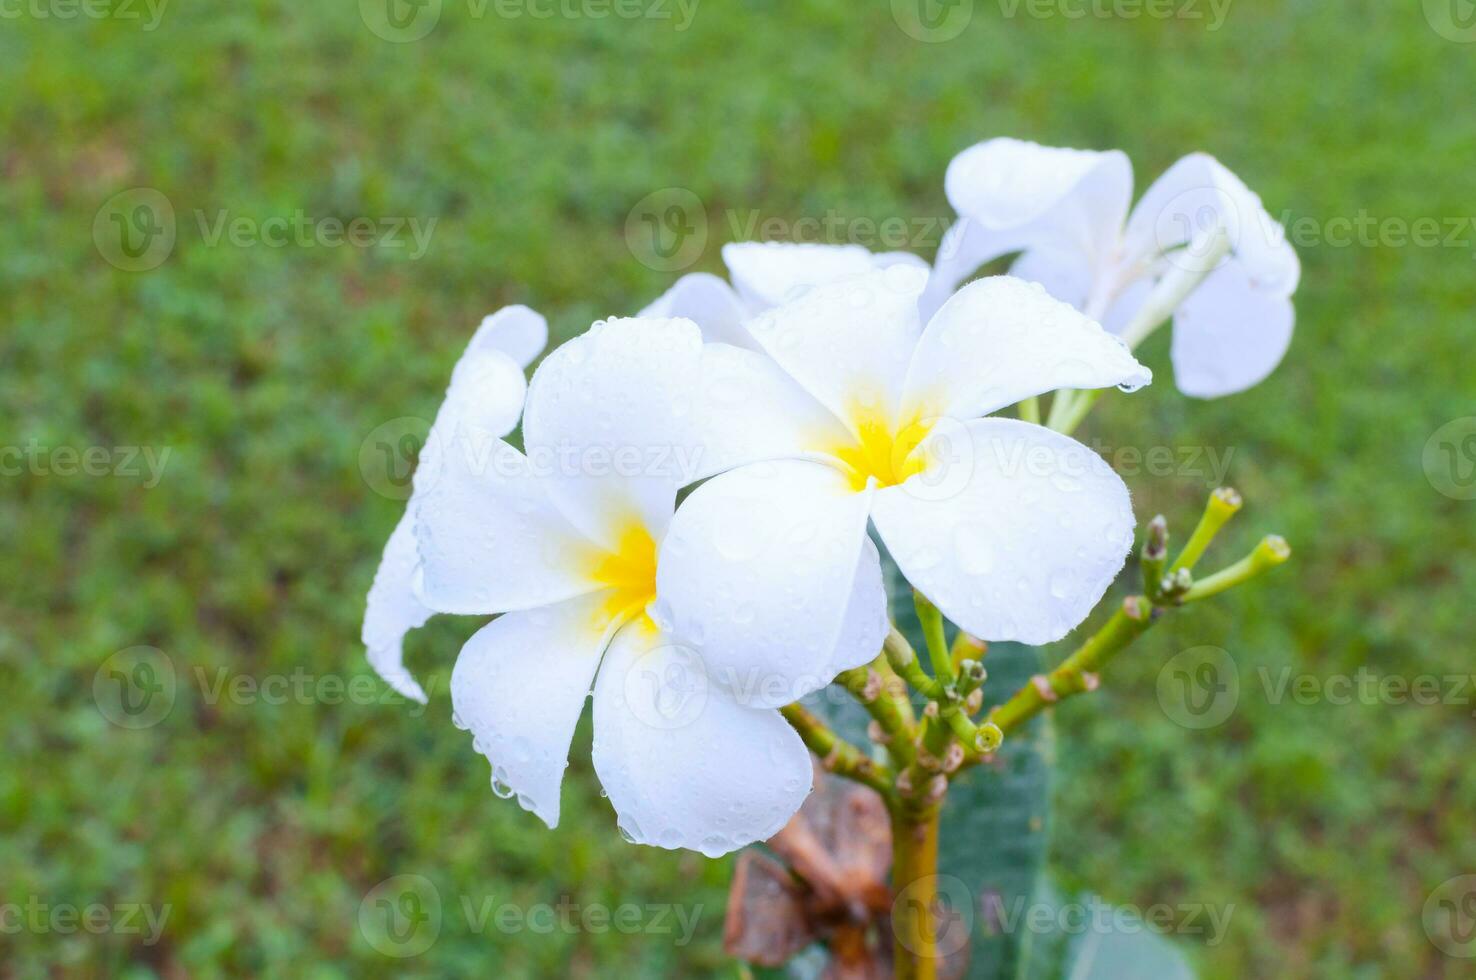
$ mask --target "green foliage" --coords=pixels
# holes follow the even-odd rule
[[[599,976],[730,975],[719,945],[727,863],[622,845],[588,766],[588,727],[578,733],[558,831],[490,795],[487,767],[450,723],[446,687],[456,649],[477,623],[442,619],[410,640],[410,662],[433,693],[429,710],[377,703],[206,698],[215,677],[367,677],[357,636],[363,595],[401,504],[372,493],[357,468],[361,444],[383,422],[433,413],[456,357],[483,313],[526,300],[568,337],[598,316],[636,311],[673,278],[636,262],[621,233],[634,202],[662,186],[690,187],[709,209],[708,270],[748,216],[943,217],[942,171],[954,151],[992,134],[1127,150],[1143,185],[1187,149],[1212,150],[1286,217],[1310,219],[1296,338],[1285,365],[1251,394],[1194,402],[1173,391],[1166,335],[1145,350],[1159,382],[1134,396],[1107,395],[1078,435],[1107,449],[1214,446],[1248,505],[1203,567],[1212,571],[1276,530],[1298,549],[1292,563],[1253,587],[1171,618],[1115,663],[1099,693],[1062,706],[1051,857],[1063,889],[1141,906],[1164,900],[1235,906],[1229,935],[1192,956],[1206,977],[1460,974],[1424,937],[1419,909],[1433,886],[1476,865],[1469,703],[1270,703],[1261,672],[1469,675],[1476,543],[1471,504],[1437,495],[1420,470],[1425,439],[1470,409],[1471,228],[1445,246],[1341,244],[1315,234],[1331,218],[1455,222],[1470,214],[1475,118],[1458,108],[1476,80],[1472,48],[1440,38],[1415,4],[1234,4],[1217,32],[1201,21],[1041,19],[982,2],[957,42],[922,45],[898,31],[885,2],[703,3],[687,32],[648,21],[502,19],[447,0],[440,26],[423,42],[391,45],[367,31],[352,4],[171,2],[155,32],[125,20],[7,18],[0,22],[0,312],[0,446],[172,448],[164,477],[0,476],[0,683],[7,693],[0,786],[0,901],[169,903],[165,938],[29,932],[0,936],[0,963],[18,975]],[[650,934],[472,931],[460,899],[527,905],[575,900],[702,905],[694,942]],[[437,218],[430,250],[210,245],[201,229],[221,211],[258,220],[285,215]],[[105,657],[138,643],[155,645],[173,660],[181,690],[169,718],[145,731],[115,729],[94,710],[91,682]],[[355,924],[361,899],[380,880],[408,872],[433,881],[447,910],[438,941],[423,957],[393,961],[370,949]],[[1206,643],[1230,650],[1240,670],[1240,705],[1220,728],[1191,732],[1166,717],[1153,694],[1160,666],[1177,651]],[[90,233],[102,202],[138,185],[166,193],[179,219],[175,252],[154,272],[126,273],[101,260]],[[1161,510],[1186,531],[1209,488],[1205,476],[1129,474],[1140,518]]]

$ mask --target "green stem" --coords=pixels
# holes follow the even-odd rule
[[[940,684],[947,685],[954,683],[955,677],[951,652],[946,641],[942,613],[920,591],[914,590],[914,602],[928,650],[934,677]]]
[[[1209,545],[1229,520],[1241,509],[1243,501],[1237,491],[1229,487],[1220,487],[1212,492],[1200,520],[1183,550],[1168,570],[1168,574],[1172,574],[1182,568],[1192,569]]]
[[[987,643],[960,629],[956,634],[951,650],[951,659],[956,672],[960,669],[963,662],[967,660],[974,660],[982,663],[988,651]]]
[[[891,768],[874,761],[856,747],[838,736],[817,717],[798,703],[793,703],[780,709],[783,716],[800,736],[807,748],[821,760],[822,765],[828,772],[869,786],[879,793],[892,805],[895,798]]]
[[[1144,589],[1149,599],[1156,603],[1162,600],[1163,583],[1166,567],[1168,539],[1167,523],[1164,515],[1157,515],[1149,524],[1140,560]]]
[[[1228,589],[1243,583],[1289,560],[1291,550],[1284,538],[1272,534],[1263,539],[1249,555],[1229,567],[1194,583],[1182,597],[1181,602],[1198,601],[1218,594]]]
[[[936,980],[940,956],[937,945],[938,930],[937,862],[940,806],[933,806],[915,815],[893,811],[893,855],[892,880],[894,899],[892,910],[892,923],[894,943],[893,970],[897,980]]]
[[[1144,632],[1153,623],[1152,604],[1144,597],[1131,595],[1098,631],[1047,676],[1038,676],[990,713],[989,718],[1006,736],[1046,707],[1068,697],[1095,689],[1100,671],[1112,658]]]
[[[881,653],[871,664],[843,672],[837,676],[837,681],[842,684],[873,718],[884,737],[883,741],[896,764],[903,767],[913,761],[912,742],[915,736],[915,720],[906,685],[890,667],[885,653]]]
[[[1075,430],[1090,412],[1100,397],[1103,389],[1090,389],[1076,392],[1074,397],[1068,401],[1059,416],[1053,409],[1049,426],[1052,429],[1063,434],[1070,434]]]
[[[1072,389],[1060,389],[1053,396],[1050,410],[1047,417],[1046,426],[1056,431],[1062,431],[1061,427],[1067,417],[1070,413],[1078,392]]]
[[[884,653],[890,665],[898,675],[926,698],[933,699],[941,692],[943,685],[926,674],[920,667],[915,652],[903,634],[892,625],[884,645]]]
[[[1036,424],[1040,424],[1040,415],[1039,400],[1037,396],[1032,396],[1019,403],[1019,418],[1024,421]]]

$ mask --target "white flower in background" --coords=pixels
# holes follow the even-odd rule
[[[758,314],[798,297],[807,289],[895,265],[909,265],[926,270],[926,262],[907,252],[872,253],[858,244],[835,245],[815,243],[743,242],[725,244],[721,251],[733,284],[706,272],[688,273],[638,315],[645,317],[684,317],[698,323],[706,340],[757,350],[757,346],[742,325]]]
[[[527,307],[511,306],[485,318],[454,369],[446,397],[432,425],[420,457],[406,511],[388,541],[368,596],[362,634],[371,665],[399,694],[426,704],[426,693],[403,666],[403,639],[407,632],[424,624],[433,613],[416,599],[412,583],[418,561],[412,519],[419,501],[439,472],[436,456],[462,426],[503,437],[514,429],[521,414],[526,386],[524,372],[548,342],[546,320]]]
[[[927,275],[901,266],[816,288],[749,323],[751,335],[808,398],[763,423],[773,451],[768,460],[728,471],[699,486],[683,503],[664,542],[657,582],[667,616],[679,634],[701,639],[707,669],[723,676],[825,674],[837,637],[856,614],[857,578],[879,574],[867,531],[868,517],[909,581],[962,628],[984,639],[1044,643],[1059,638],[1085,618],[1120,569],[1132,541],[1134,522],[1126,487],[1099,456],[1068,437],[1015,419],[981,417],[1028,397],[1060,388],[1137,387],[1152,379],[1118,339],[1038,286],[1005,276],[977,281],[960,290],[923,327],[917,306]],[[748,703],[778,706],[806,691],[763,690],[756,684]]]
[[[811,789],[811,764],[803,742],[777,711],[745,705],[711,672],[702,635],[682,632],[647,610],[680,608],[658,585],[668,553],[663,546],[679,487],[706,474],[776,452],[772,431],[803,399],[762,354],[703,342],[698,327],[687,320],[628,319],[607,321],[549,354],[530,383],[524,418],[525,453],[489,434],[464,432],[441,454],[436,480],[417,499],[414,527],[420,555],[419,598],[427,609],[464,614],[502,614],[468,640],[454,668],[451,687],[456,718],[492,763],[494,788],[555,826],[569,745],[586,696],[593,690],[593,765],[629,839],[670,848],[692,848],[714,856],[770,836],[786,823]],[[826,660],[847,668],[876,656],[886,628],[880,572],[854,583],[856,614],[832,634]],[[711,598],[738,609],[757,597],[731,593]]]
[[[958,155],[948,167],[945,192],[960,218],[943,243],[924,305],[925,316],[983,263],[1009,253],[1021,252],[1010,273],[1039,283],[1112,331],[1122,333],[1147,299],[1154,283],[1202,250],[1217,224],[1228,237],[1232,253],[1179,305],[1174,315],[1172,356],[1178,388],[1190,396],[1215,397],[1245,390],[1263,379],[1278,365],[1289,345],[1295,320],[1291,299],[1300,275],[1299,263],[1279,224],[1267,213],[1258,197],[1217,160],[1200,152],[1182,158],[1163,174],[1130,212],[1134,176],[1128,158],[1120,151],[1101,152],[1049,147],[1001,137],[980,143]],[[1125,337],[1133,347],[1147,334]]]

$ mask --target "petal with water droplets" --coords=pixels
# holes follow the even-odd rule
[[[662,544],[657,575],[657,615],[674,635],[701,648],[714,682],[733,690],[744,705],[779,707],[829,683],[831,664],[864,661],[865,650],[839,650],[843,634],[875,655],[879,647],[865,629],[845,629],[861,561],[875,561],[875,553],[864,550],[870,491],[855,492],[843,474],[828,465],[801,460],[743,466],[702,484],[682,503]],[[852,613],[862,623],[877,625],[884,614],[884,597],[880,591],[864,592],[862,601],[875,604]]]
[[[757,344],[742,325],[750,315],[742,300],[727,282],[710,273],[698,272],[683,276],[665,293],[640,312],[638,317],[651,319],[684,318],[697,324],[705,341],[720,343],[756,350]]]
[[[810,288],[866,273],[878,265],[878,258],[862,246],[851,244],[836,245],[816,243],[764,242],[734,242],[723,245],[722,255],[736,289],[754,313],[778,306],[797,298]]]
[[[953,296],[931,320],[917,346],[907,378],[905,416],[971,418],[985,415],[1028,397],[1062,388],[1096,388],[1117,385],[1138,387],[1151,381],[1151,372],[1135,360],[1122,341],[1065,303],[1050,296],[1041,285],[1002,275],[970,283]]]
[[[811,789],[813,770],[804,744],[777,711],[740,706],[719,686],[709,683],[699,649],[679,643],[643,618],[619,630],[611,644],[595,684],[593,764],[628,840],[653,846],[693,849],[713,858],[773,835],[789,821]]]
[[[796,300],[751,321],[749,331],[786,372],[838,418],[858,432],[863,420],[889,418],[898,406],[909,359],[921,333],[917,304],[926,277],[914,267],[900,265],[809,290]]]
[[[403,639],[407,632],[424,624],[433,613],[416,599],[413,588],[414,573],[418,560],[411,513],[407,510],[388,541],[368,596],[361,638],[367,649],[369,662],[379,675],[399,693],[423,704],[428,701],[424,691],[403,665]]]
[[[611,628],[607,594],[592,594],[549,606],[500,616],[477,632],[462,649],[452,674],[451,691],[457,724],[472,733],[476,750],[492,763],[494,786],[501,796],[516,794],[521,804],[553,828],[559,821],[559,790],[572,736]]]
[[[417,499],[415,529],[421,564],[417,587],[419,601],[435,611],[468,614],[493,613],[540,606],[596,590],[593,542],[580,534],[548,497],[545,482],[532,473],[527,458],[503,441],[475,431],[462,431],[442,448],[435,480]]]
[[[1080,623],[1100,599],[1121,568],[1133,540],[1134,519],[1126,486],[1101,457],[1080,443],[1042,427],[1010,419],[990,418],[965,424],[969,443],[950,455],[929,454],[957,472],[943,475],[930,469],[899,486],[878,490],[872,507],[875,526],[906,578],[958,626],[983,639],[1041,644],[1059,639]]]

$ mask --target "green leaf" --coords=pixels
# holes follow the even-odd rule
[[[1069,898],[1070,912],[1066,911],[1068,901],[1047,877],[1042,883],[1033,902],[1047,929],[1028,927],[1028,919],[1021,918],[1017,928],[1023,939],[1016,977],[1020,980],[1136,980],[1141,977],[1152,977],[1156,980],[1193,980],[1195,974],[1186,956],[1177,945],[1147,927],[1136,914],[1111,906],[1095,894],[1085,893]]]

